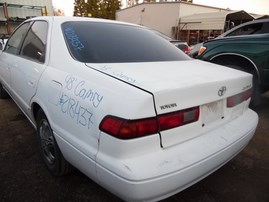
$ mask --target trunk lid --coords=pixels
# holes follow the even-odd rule
[[[237,109],[236,113],[230,110],[226,109],[226,98],[244,91],[251,88],[252,79],[251,75],[237,70],[205,62],[192,60],[186,61],[160,62],[144,63],[98,64],[87,64],[88,66],[129,84],[149,92],[153,95],[155,104],[155,110],[158,115],[198,106],[200,109],[200,117],[198,122],[167,130],[161,132],[161,139],[163,147],[170,146],[194,137],[201,134],[201,131],[205,131],[214,125],[216,126],[237,116],[241,113],[243,109]],[[234,114],[233,116],[227,113]]]

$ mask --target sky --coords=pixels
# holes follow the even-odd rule
[[[265,15],[265,14],[269,15],[269,0],[193,0],[193,3],[198,4],[206,5],[211,6],[223,8],[229,8],[232,10],[243,10],[249,13],[260,14]]]
[[[269,15],[269,0],[193,0],[193,3],[198,4],[216,7],[223,8],[228,8],[232,10],[243,10],[250,13],[265,15],[265,14]],[[53,0],[54,7],[56,8],[60,8],[64,10],[66,16],[72,16],[73,14],[74,0]]]

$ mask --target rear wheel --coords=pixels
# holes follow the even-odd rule
[[[261,91],[259,86],[259,82],[257,76],[253,75],[253,84],[252,91],[251,106],[256,106],[260,105],[261,101]]]
[[[3,87],[1,83],[0,84],[0,98],[3,99],[9,98],[9,95],[8,94]]]
[[[235,69],[249,73],[253,75],[252,82],[252,93],[251,102],[251,106],[258,106],[260,104],[261,100],[261,92],[259,87],[259,83],[257,75],[252,72],[247,71],[239,66],[233,65],[225,65],[231,68]]]
[[[252,107],[257,106],[260,104],[261,100],[261,90],[257,73],[253,65],[250,61],[251,60],[245,60],[247,59],[241,57],[229,55],[225,55],[227,56],[223,56],[215,58],[212,60],[210,61],[213,63],[226,66],[231,68],[243,71],[249,73],[253,75],[252,86],[252,93],[251,102],[250,104]]]
[[[50,172],[54,175],[59,176],[66,174],[72,171],[73,167],[65,160],[58,146],[54,136],[53,132],[47,119],[43,111],[39,109],[37,117],[37,131],[40,150],[42,158]]]

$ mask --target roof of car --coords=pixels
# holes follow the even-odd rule
[[[122,24],[136,26],[141,26],[133,24],[120,21],[104,19],[99,18],[85,17],[62,16],[41,16],[39,17],[35,17],[28,20],[26,21],[36,20],[40,20],[53,19],[51,20],[60,22],[75,21],[81,21],[98,22],[109,23]]]

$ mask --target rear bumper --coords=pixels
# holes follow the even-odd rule
[[[107,162],[107,158],[100,153],[98,154],[96,167],[98,180],[100,184],[116,195],[127,201],[156,201],[170,196],[190,186],[212,173],[231,159],[243,149],[248,143],[254,134],[258,123],[258,117],[256,113],[249,109],[240,117],[225,125],[210,132],[190,140],[169,148],[159,150],[150,154],[141,155],[130,159],[112,159],[111,162]],[[109,164],[114,165],[110,167]]]

